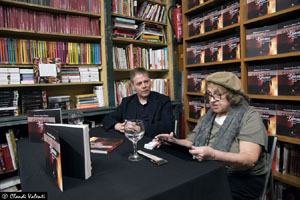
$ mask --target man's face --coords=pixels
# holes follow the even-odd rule
[[[149,96],[151,88],[151,81],[149,77],[145,74],[143,74],[137,73],[133,79],[132,87],[136,92],[139,98],[145,99]]]

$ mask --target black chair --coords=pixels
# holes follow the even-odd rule
[[[270,193],[271,197],[272,200],[274,199],[274,189],[272,171],[272,163],[274,155],[275,149],[276,149],[277,137],[275,136],[268,136],[268,152],[267,152],[269,157],[268,158],[268,171],[266,175],[264,187],[261,197],[258,199],[263,200],[264,200],[268,192]]]

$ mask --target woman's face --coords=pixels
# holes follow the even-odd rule
[[[231,109],[232,108],[230,102],[227,100],[226,95],[227,90],[223,87],[212,83],[208,83],[206,92],[207,98],[208,96],[209,103],[214,112],[217,113],[217,117],[220,117],[228,114],[228,113]]]

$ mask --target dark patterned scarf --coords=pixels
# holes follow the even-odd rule
[[[232,108],[228,114],[223,124],[220,128],[216,135],[214,142],[211,147],[214,149],[226,152],[228,152],[234,139],[238,133],[240,123],[249,105],[244,99],[241,103],[233,107]],[[216,116],[216,112],[215,114],[211,108],[205,115],[201,121],[201,125],[199,131],[195,134],[197,134],[193,143],[194,146],[202,146],[206,145],[211,133],[212,127]]]

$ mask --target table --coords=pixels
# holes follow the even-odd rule
[[[76,199],[85,200],[99,199],[112,200],[145,200],[143,199],[168,200],[184,199],[191,200],[195,199],[202,200],[231,199],[231,196],[224,165],[216,161],[206,161],[200,163],[194,160],[182,157],[177,157],[181,154],[175,151],[171,152],[165,148],[152,150],[152,151],[144,149],[143,145],[151,139],[143,138],[138,144],[138,148],[168,160],[168,164],[157,166],[145,158],[141,161],[137,162],[131,162],[127,160],[128,154],[133,151],[132,143],[125,138],[123,134],[115,132],[106,132],[101,128],[95,128],[90,131],[90,136],[116,137],[120,137],[124,138],[124,142],[109,154],[92,154],[92,177],[87,180],[83,180],[67,177],[63,177],[64,191],[61,192],[45,169],[45,161],[42,143],[30,143],[28,138],[22,139],[17,142],[22,190],[25,192],[47,192],[50,200],[56,200],[67,199],[72,200]]]

